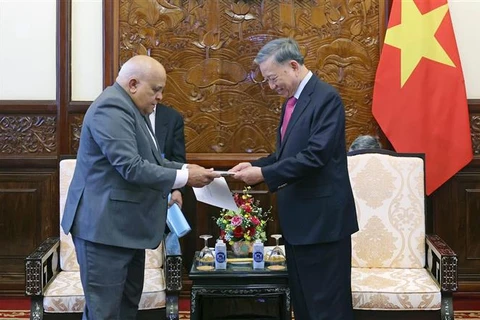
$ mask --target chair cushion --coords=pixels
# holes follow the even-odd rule
[[[85,303],[83,290],[81,284],[79,272],[73,272],[61,271],[55,278],[45,291],[43,303],[45,312],[52,313],[83,312]],[[165,289],[164,272],[162,268],[156,269],[145,269],[145,280],[142,294],[139,306],[139,310],[155,309],[165,307]]]
[[[425,204],[424,181],[424,164],[422,159],[417,157],[404,157],[378,153],[366,153],[348,157],[348,169],[355,200],[360,231],[352,235],[352,266],[378,268],[384,267],[399,268],[423,268],[425,264]]]
[[[387,268],[352,268],[352,293],[354,309],[367,310],[439,310],[441,306],[441,293],[439,287],[426,269],[409,269]]]
[[[64,271],[79,271],[79,267],[72,238],[70,234],[66,235],[60,227],[60,268]],[[73,177],[76,161],[76,159],[65,159],[60,162],[60,167],[59,171],[60,179],[59,191],[60,195],[60,222],[62,218],[67,196],[69,186]],[[145,269],[155,269],[163,267],[163,246],[159,245],[155,250],[146,249],[146,254]]]

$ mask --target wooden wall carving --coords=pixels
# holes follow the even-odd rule
[[[178,110],[184,115],[187,153],[264,153],[274,151],[276,133],[283,99],[261,82],[261,76],[253,61],[259,49],[269,40],[280,37],[293,37],[298,41],[306,57],[306,65],[321,78],[333,85],[340,91],[346,107],[347,121],[347,144],[359,135],[369,133],[378,134],[378,128],[370,112],[374,76],[379,57],[379,42],[385,1],[369,0],[352,2],[335,0],[316,1],[270,0],[241,1],[221,0],[189,1],[159,1],[125,0],[120,2],[119,15],[119,65],[135,54],[148,54],[163,63],[167,71],[168,79],[163,101]]]
[[[0,154],[11,155],[23,155],[28,154],[43,155],[56,154],[56,117],[49,115],[0,115],[0,141],[3,141],[0,145]]]
[[[82,125],[84,116],[83,114],[70,114],[69,121],[70,133],[70,137],[69,146],[70,154],[76,154],[78,150],[81,130]]]
[[[471,133],[472,139],[473,149],[475,156],[479,158],[480,161],[480,100],[475,100],[471,102],[470,107],[470,115]]]
[[[475,155],[480,155],[480,114],[476,115],[472,115],[470,120],[471,126],[471,133],[472,137],[473,149]]]

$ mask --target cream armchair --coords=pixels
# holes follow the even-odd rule
[[[31,319],[80,319],[85,303],[83,290],[81,285],[79,269],[72,239],[70,235],[66,235],[60,229],[60,237],[48,238],[31,254],[26,259],[26,295],[31,297]],[[178,238],[171,234],[154,250],[146,250],[145,281],[139,308],[138,319],[178,319],[178,296],[182,286],[182,260]],[[76,159],[66,159],[61,161],[59,171],[60,179],[60,221],[61,221],[67,193],[73,175]]]
[[[457,290],[457,256],[437,235],[426,235],[426,224],[424,160],[423,155],[413,154],[398,154],[382,150],[364,150],[350,153],[348,159],[348,168],[356,205],[360,231],[352,236],[352,293],[356,319],[453,319],[452,293]]]

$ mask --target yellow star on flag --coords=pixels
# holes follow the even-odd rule
[[[401,50],[401,87],[403,87],[420,61],[422,57],[450,66],[455,67],[453,62],[435,37],[436,32],[448,11],[448,4],[443,5],[423,15],[418,9],[413,0],[402,0],[401,5],[401,24],[395,26],[388,29],[385,38],[385,43],[397,48]]]

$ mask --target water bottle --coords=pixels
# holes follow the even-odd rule
[[[215,245],[215,269],[218,270],[226,270],[227,264],[226,258],[227,259],[226,245],[223,240],[219,239],[217,239],[217,241]]]
[[[254,243],[252,252],[253,258],[253,269],[264,269],[264,246],[261,240],[257,239]]]

